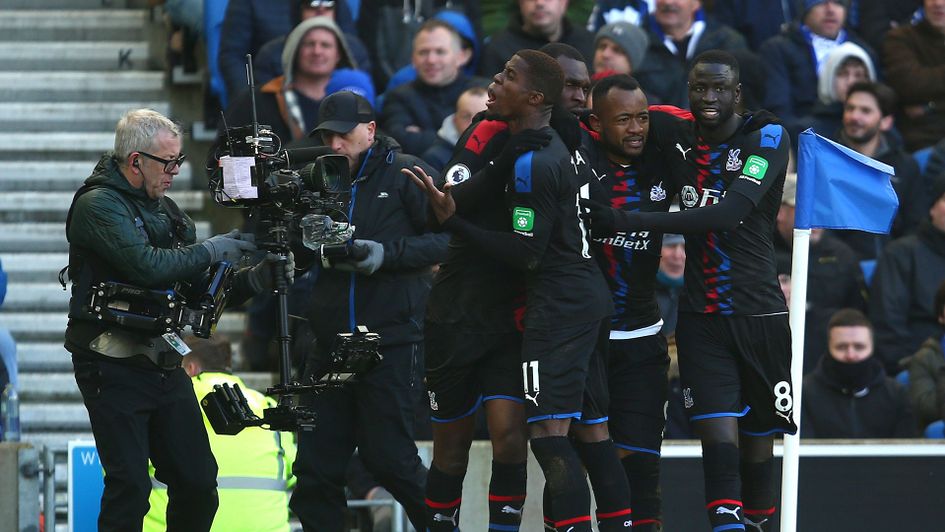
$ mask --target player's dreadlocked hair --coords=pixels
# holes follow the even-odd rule
[[[528,65],[528,72],[526,78],[531,89],[540,92],[544,95],[544,104],[553,105],[559,101],[564,87],[564,74],[557,61],[550,56],[537,50],[523,49],[515,53]]]
[[[693,69],[696,65],[703,64],[719,64],[728,66],[732,69],[736,83],[740,80],[740,69],[738,61],[734,55],[726,51],[717,49],[714,49],[703,52],[696,57],[693,63]]]

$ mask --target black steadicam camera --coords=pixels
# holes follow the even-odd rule
[[[299,406],[288,407],[281,405],[265,409],[261,418],[252,411],[238,385],[231,386],[223,384],[217,386],[201,400],[201,405],[214,431],[218,434],[236,435],[245,427],[257,426],[278,431],[312,430],[315,425],[316,416],[313,410]],[[360,374],[364,374],[376,366],[382,359],[379,349],[380,338],[378,334],[369,332],[365,326],[358,326],[355,333],[338,333],[325,370],[313,376],[311,382],[299,386],[308,390],[317,391],[345,384]]]
[[[97,320],[154,335],[180,331],[189,326],[194,335],[203,338],[209,338],[215,329],[225,306],[227,296],[231,287],[234,271],[229,262],[220,262],[212,265],[206,286],[191,291],[188,298],[179,290],[153,290],[116,282],[102,282],[92,286],[85,308]]]
[[[325,147],[283,149],[281,140],[269,126],[257,124],[253,98],[253,125],[226,129],[224,141],[214,157],[216,166],[210,169],[209,188],[214,201],[225,207],[248,208],[257,224],[257,246],[284,255],[289,252],[291,242],[300,233],[302,245],[317,252],[323,264],[342,259],[363,259],[354,254],[351,243],[355,228],[351,225],[349,207],[352,185],[347,158]],[[311,409],[294,403],[294,396],[305,393],[318,393],[330,387],[342,386],[357,374],[368,370],[380,360],[379,336],[362,327],[353,333],[339,335],[331,355],[327,373],[303,383],[292,380],[289,344],[287,286],[283,279],[277,279],[274,293],[277,300],[280,383],[267,390],[267,394],[278,396],[278,405],[264,410],[262,419],[252,412],[238,387],[218,386],[200,401],[215,432],[222,434],[235,434],[248,425],[281,431],[312,430],[315,424],[315,414]],[[252,96],[253,84],[251,58],[247,56],[247,72]]]
[[[215,157],[217,167],[212,169],[209,185],[215,202],[226,207],[252,209],[251,216],[257,219],[258,225],[266,229],[275,242],[285,244],[287,232],[301,233],[303,245],[319,253],[322,259],[341,259],[351,256],[351,241],[355,228],[349,222],[348,208],[352,186],[347,157],[333,153],[328,147],[314,147],[283,149],[279,138],[267,124],[229,128],[220,150]],[[260,240],[261,248],[266,244]]]

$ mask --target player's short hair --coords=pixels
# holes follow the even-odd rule
[[[871,322],[863,312],[859,310],[850,308],[845,308],[839,310],[832,315],[828,323],[827,331],[829,335],[829,331],[836,327],[853,327],[860,326],[868,328],[872,332],[873,328]]]
[[[627,74],[618,74],[603,78],[596,83],[593,89],[592,94],[593,102],[597,102],[605,96],[611,89],[615,88],[628,91],[634,91],[642,88],[639,83],[634,77]]]
[[[528,65],[528,72],[526,76],[527,84],[531,89],[540,92],[544,95],[544,101],[546,105],[553,105],[559,102],[564,86],[564,74],[560,66],[555,59],[543,52],[529,49],[523,49],[515,53]]]
[[[863,92],[871,94],[875,99],[883,117],[890,116],[896,112],[897,99],[894,91],[889,87],[881,83],[870,81],[861,81],[855,83],[849,87],[846,98],[849,99],[852,94],[859,92]]]
[[[728,66],[732,69],[736,83],[740,81],[740,68],[738,60],[732,53],[722,50],[716,49],[712,49],[699,54],[695,59],[692,65],[693,68],[700,64],[718,64]]]
[[[232,372],[232,353],[229,339],[225,335],[219,334],[215,334],[212,338],[208,339],[200,338],[193,335],[187,335],[183,340],[192,351],[185,356],[191,357],[199,362],[204,371],[215,372]]]
[[[117,121],[114,148],[115,155],[123,162],[132,153],[138,151],[148,151],[152,149],[155,138],[161,130],[168,131],[174,137],[181,137],[181,128],[162,114],[150,109],[135,109],[127,112]]]
[[[934,298],[933,309],[935,312],[935,317],[938,318],[942,316],[945,311],[945,281],[944,279],[937,289]]]
[[[553,42],[543,46],[538,50],[557,60],[560,57],[566,57],[583,63],[587,63],[582,53],[572,46],[561,42]]]

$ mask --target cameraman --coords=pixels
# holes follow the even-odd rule
[[[328,96],[319,107],[318,125],[313,133],[337,154],[346,156],[353,182],[347,215],[355,228],[352,257],[318,265],[308,320],[317,344],[306,365],[305,378],[318,373],[339,333],[352,332],[359,324],[380,335],[382,362],[343,388],[325,391],[313,398],[317,418],[316,430],[300,432],[295,473],[298,480],[290,505],[306,530],[341,531],[344,525],[345,473],[355,447],[367,469],[404,507],[416,530],[424,530],[424,491],[426,471],[420,460],[414,440],[414,411],[422,391],[422,325],[426,299],[431,283],[431,266],[443,261],[446,254],[448,235],[429,233],[426,228],[427,201],[422,192],[410,183],[400,169],[420,165],[429,171],[429,166],[416,157],[403,155],[395,140],[377,133],[373,110],[366,99],[346,90]]]
[[[71,352],[77,382],[87,409],[106,478],[97,530],[141,530],[151,488],[148,470],[149,457],[156,468],[155,478],[168,485],[167,530],[209,531],[218,502],[216,487],[217,470],[191,381],[180,365],[186,347],[177,335],[102,321],[87,309],[92,286],[107,280],[137,286],[143,291],[177,289],[186,295],[188,285],[201,288],[209,266],[223,260],[233,261],[256,247],[233,232],[197,244],[194,222],[165,195],[184,159],[179,126],[153,110],[141,109],[127,112],[117,123],[114,152],[105,154],[73,199],[66,225],[70,249],[68,272],[73,285],[64,347]],[[236,274],[230,299],[237,301],[272,287],[271,263],[278,258],[274,256]],[[291,271],[291,258],[285,265]]]

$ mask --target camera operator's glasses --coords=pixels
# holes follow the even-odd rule
[[[186,154],[182,154],[175,159],[164,159],[142,151],[137,153],[160,163],[164,164],[164,173],[171,173],[176,168],[180,167],[186,158]]]

